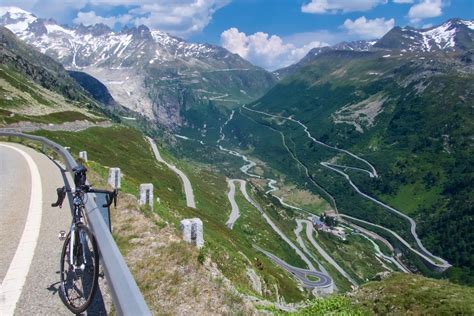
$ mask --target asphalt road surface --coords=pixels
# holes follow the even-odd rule
[[[58,234],[60,230],[68,231],[71,220],[71,216],[69,204],[66,200],[62,209],[51,207],[51,203],[56,201],[56,188],[64,186],[65,180],[60,166],[43,154],[22,145],[10,143],[0,143],[0,283],[0,315],[71,315],[70,311],[64,306],[58,295],[59,281],[59,266],[62,242],[58,240]],[[105,310],[100,298],[96,298],[95,306],[88,310],[94,309],[94,314],[103,314]]]
[[[187,206],[191,208],[196,208],[196,204],[191,183],[188,177],[180,170],[175,166],[165,161],[161,156],[156,145],[155,141],[150,137],[146,137],[151,146],[156,158],[159,162],[163,163],[174,172],[179,176],[183,183],[184,191],[185,193]]]
[[[278,265],[292,274],[301,282],[304,287],[312,289],[317,288],[330,288],[333,284],[332,279],[327,275],[323,273],[317,271],[304,269],[292,266],[287,263],[274,255],[264,250],[257,246],[254,246],[255,248],[263,253]]]

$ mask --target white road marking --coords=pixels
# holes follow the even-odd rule
[[[42,214],[42,187],[40,175],[37,165],[31,157],[25,152],[15,147],[3,144],[0,145],[14,150],[21,154],[25,159],[29,167],[31,176],[31,192],[29,209],[24,229],[16,251],[0,288],[0,315],[13,315],[17,302],[19,299],[31,265],[35,250],[40,230]]]

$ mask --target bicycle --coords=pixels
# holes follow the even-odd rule
[[[74,313],[79,314],[83,312],[88,308],[92,301],[98,286],[99,268],[99,253],[96,240],[94,236],[86,224],[84,215],[85,199],[88,193],[93,193],[106,194],[106,203],[102,207],[109,207],[113,201],[116,207],[118,191],[113,191],[93,189],[90,185],[86,184],[87,180],[86,174],[87,170],[84,166],[78,166],[73,168],[75,189],[69,188],[65,186],[57,189],[58,200],[51,206],[61,208],[67,193],[72,193],[73,218],[70,230],[67,235],[65,231],[61,231],[59,236],[60,240],[65,240],[63,245],[60,262],[60,295],[61,299],[68,309]]]

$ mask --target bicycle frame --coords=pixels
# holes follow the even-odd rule
[[[82,245],[82,249],[86,249],[85,240],[84,236],[80,235],[78,236],[76,232],[76,227],[78,223],[82,223],[83,214],[82,213],[84,206],[83,198],[84,192],[75,190],[74,194],[73,203],[74,209],[73,218],[70,230],[71,237],[69,259],[74,269],[78,269],[84,270],[85,266],[87,262],[86,255],[84,251],[82,251],[82,255],[83,259],[82,263],[79,267],[77,264],[77,260],[75,251],[76,247],[76,237],[79,236],[79,241]]]

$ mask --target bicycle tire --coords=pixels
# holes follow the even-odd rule
[[[82,233],[87,245],[85,250],[86,262],[84,269],[76,269],[69,261],[69,255],[71,239],[71,232],[69,232],[64,243],[61,255],[60,270],[61,281],[60,284],[60,295],[61,299],[67,308],[75,314],[79,314],[85,311],[91,303],[95,295],[98,286],[99,266],[99,254],[95,238],[88,228],[88,227],[82,224],[77,224],[76,229],[77,238]],[[76,252],[75,257],[81,263],[83,263],[83,249],[81,242],[77,242],[74,251]]]

